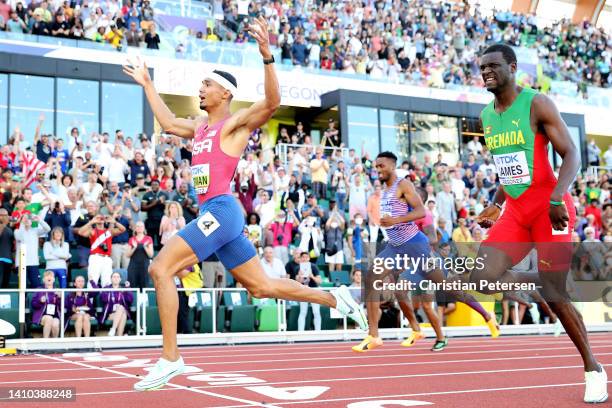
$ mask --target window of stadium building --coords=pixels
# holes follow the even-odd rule
[[[380,109],[380,124],[381,146],[381,151],[391,151],[396,153],[400,162],[408,159],[409,155],[408,118],[408,112]]]
[[[133,138],[143,131],[143,97],[142,88],[138,85],[109,82],[102,82],[102,132],[107,132],[112,135],[116,130],[121,129],[125,135]]]
[[[359,153],[363,145],[364,151],[369,152],[371,158],[376,156],[379,152],[378,123],[378,108],[347,105],[348,127],[348,146],[355,149]]]
[[[71,148],[73,143],[68,139],[72,128],[77,127],[80,135],[89,135],[93,131],[98,131],[99,125],[99,82],[95,81],[80,80],[63,78],[57,78],[57,127],[56,133],[58,137],[63,138]]]
[[[5,133],[10,133],[8,130],[7,116],[8,112],[8,74],[0,74],[0,134]]]
[[[433,114],[414,113],[410,115],[411,123],[411,140],[412,154],[416,155],[417,160],[422,161],[427,154],[430,158],[432,163],[437,161],[438,155],[441,154],[443,162],[452,165],[456,163],[459,158],[459,137],[458,118]]]
[[[580,163],[582,163],[583,152],[582,151],[582,147],[580,143],[580,129],[577,127],[567,126],[569,131],[570,137],[572,141],[578,152]],[[561,156],[557,153],[551,145],[548,148],[548,155],[549,161],[553,168],[561,166],[562,160]],[[554,154],[554,159],[552,158]]]
[[[29,75],[9,74],[10,85],[9,90],[9,137],[17,127],[24,136],[25,140],[22,144],[23,147],[30,146],[33,142],[35,131],[40,115],[44,113],[45,117],[40,133],[47,134],[54,134],[54,117],[53,113],[54,105],[54,79],[49,77],[33,76]]]

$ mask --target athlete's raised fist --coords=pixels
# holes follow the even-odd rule
[[[142,86],[144,86],[152,82],[151,80],[146,63],[138,56],[137,56],[135,61],[128,59],[126,64],[123,65],[123,72],[127,75],[131,77],[136,82]]]
[[[490,228],[495,222],[499,217],[501,211],[497,206],[493,205],[485,208],[476,218],[478,225],[483,228]]]

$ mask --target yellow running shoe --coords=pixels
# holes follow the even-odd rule
[[[500,335],[500,331],[499,326],[494,315],[492,315],[490,319],[486,322],[490,330],[492,338],[496,338]]]
[[[373,337],[368,335],[360,344],[352,347],[353,351],[362,353],[366,352],[383,345],[383,340],[379,337]]]
[[[413,331],[408,338],[405,339],[401,344],[401,346],[406,347],[410,347],[414,345],[417,341],[426,337],[421,331],[417,331],[417,332]]]

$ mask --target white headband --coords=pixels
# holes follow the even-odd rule
[[[216,82],[217,83],[230,92],[234,97],[237,93],[237,87],[229,81],[224,77],[214,72],[209,72],[206,78]]]

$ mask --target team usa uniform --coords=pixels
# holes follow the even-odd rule
[[[203,124],[196,130],[194,139],[191,171],[195,190],[200,206],[200,216],[177,233],[190,246],[200,262],[204,261],[214,253],[227,269],[230,270],[246,262],[256,255],[255,249],[243,232],[245,223],[242,211],[235,197],[231,194],[230,184],[240,158],[228,155],[222,151],[220,144],[221,133],[223,126],[229,117],[213,125]]]
[[[548,138],[542,133],[533,133],[531,126],[531,104],[538,91],[524,88],[509,108],[503,113],[495,113],[494,102],[489,103],[482,111],[481,117],[487,146],[493,156],[499,179],[505,193],[506,203],[503,213],[488,232],[488,236],[483,242],[488,246],[501,248],[512,260],[513,264],[518,264],[532,248],[531,243],[535,243],[539,259],[538,266],[541,271],[551,271],[568,270],[571,259],[571,237],[576,217],[576,212],[570,194],[566,193],[563,198],[569,217],[568,228],[564,231],[554,231],[548,213],[550,205],[549,198],[558,183],[548,159]],[[562,243],[570,245],[567,249]]]

